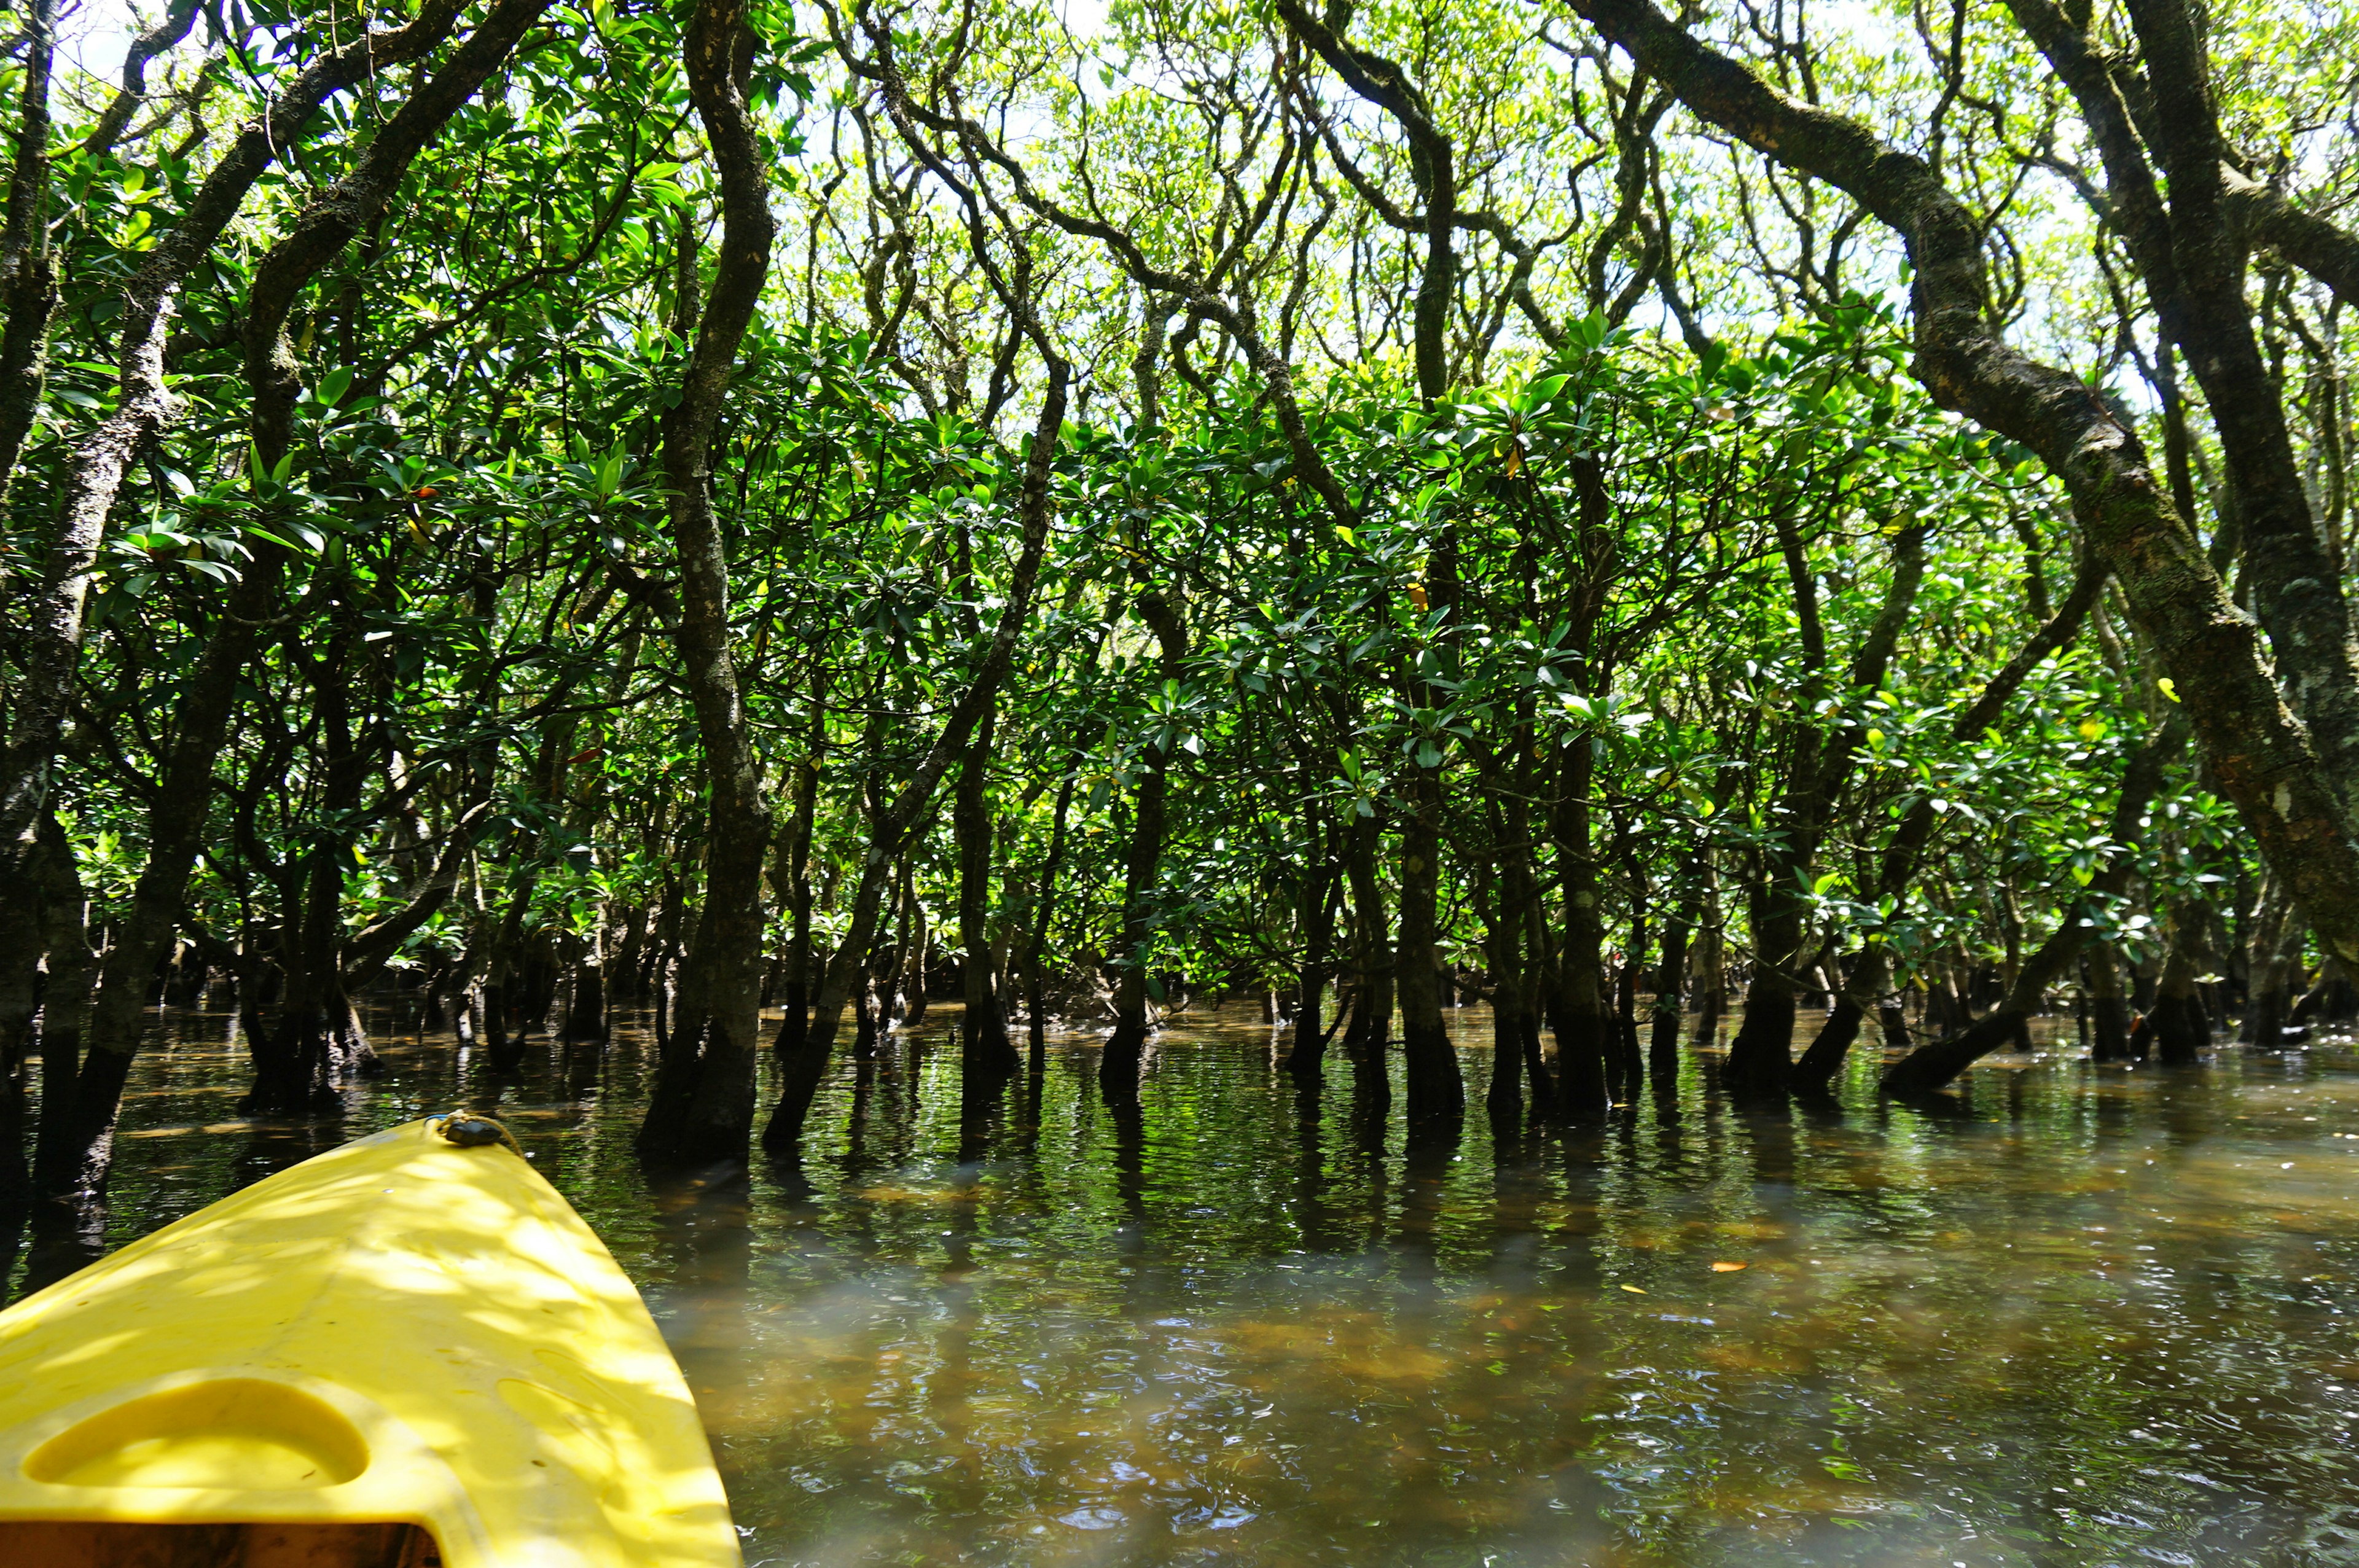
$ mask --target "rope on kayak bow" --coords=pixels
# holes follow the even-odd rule
[[[448,1141],[461,1147],[480,1147],[503,1142],[522,1159],[524,1152],[511,1133],[499,1121],[462,1110],[428,1119],[428,1129]]]

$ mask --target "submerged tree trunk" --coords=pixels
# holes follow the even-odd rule
[[[1624,1098],[1635,1101],[1645,1086],[1646,1066],[1640,1049],[1636,1006],[1639,970],[1643,968],[1647,932],[1643,903],[1644,888],[1634,884],[1630,946],[1625,955],[1617,980],[1615,1002],[1617,1038]]]
[[[1588,737],[1582,735],[1561,752],[1554,827],[1563,890],[1562,944],[1558,958],[1552,1022],[1557,1043],[1559,1110],[1576,1120],[1602,1118],[1611,1106],[1605,1062],[1615,1029],[1602,991],[1603,924],[1599,903],[1598,862],[1592,837],[1593,750]]]
[[[90,1011],[93,961],[86,923],[89,904],[71,845],[54,813],[45,813],[38,827],[34,857],[27,863],[32,898],[8,911],[10,931],[32,937],[36,951],[49,954],[49,971],[38,991],[41,1115],[28,1174],[33,1195],[52,1195],[101,1190],[112,1145],[114,1108],[119,1104],[122,1081],[112,1070],[115,1056],[101,1056],[92,1070],[98,1078],[86,1103],[78,1093],[85,1024]],[[29,985],[20,998],[14,1067],[22,1072],[23,1053],[30,1047],[37,993]],[[110,1114],[103,1126],[93,1126],[78,1113],[84,1103],[107,1105]],[[14,1074],[6,1091],[22,1137],[21,1088]],[[3,1157],[16,1165],[24,1146],[10,1144]]]
[[[1346,873],[1351,892],[1357,968],[1353,1005],[1344,1036],[1345,1050],[1354,1067],[1354,1098],[1364,1110],[1379,1112],[1391,1102],[1388,1054],[1395,999],[1390,917],[1376,871],[1376,851],[1383,826],[1375,816],[1355,816],[1349,829]]]
[[[790,926],[785,973],[780,988],[781,1018],[773,1043],[774,1054],[783,1063],[800,1048],[809,1024],[810,971],[813,953],[811,924],[813,896],[810,873],[821,772],[819,748],[825,736],[824,709],[820,708],[813,716],[812,750],[795,769],[793,808],[788,832],[785,894]]]
[[[1658,1099],[1676,1093],[1680,1037],[1689,979],[1690,943],[1701,913],[1700,890],[1686,892],[1665,923],[1660,942],[1647,1066]],[[1701,854],[1691,864],[1691,874],[1701,873]]]
[[[2265,951],[2256,952],[2256,980],[2247,1021],[2246,1040],[2257,1048],[2274,1051],[2284,1046],[2294,1005],[2305,987],[2300,959],[2307,932],[2297,913],[2287,911],[2273,934],[2274,939]]]
[[[1109,1104],[1126,1105],[1136,1102],[1148,1028],[1148,961],[1156,927],[1153,906],[1164,827],[1169,758],[1151,748],[1133,804],[1131,831],[1125,860],[1125,887],[1120,920],[1114,998],[1115,1024],[1103,1047],[1100,1064],[1100,1087]]]
[[[1333,894],[1338,869],[1329,861],[1327,838],[1315,813],[1310,814],[1308,841],[1297,884],[1297,909],[1303,935],[1302,958],[1297,972],[1297,988],[1287,1069],[1299,1086],[1321,1082],[1327,1034],[1324,1026],[1324,994],[1328,985],[1334,931]]]
[[[2200,953],[2200,906],[2184,901],[2171,910],[2168,934],[2169,947],[2149,1022],[2158,1062],[2165,1066],[2194,1065],[2212,1043],[2212,1026],[2196,987]]]
[[[2083,957],[2091,976],[2090,993],[2093,1062],[2119,1062],[2132,1059],[2130,1008],[2123,987],[2119,956],[2112,942],[2092,939]]]
[[[2072,639],[2098,600],[2109,575],[2094,556],[2083,559],[2071,591],[1952,724],[1950,737],[1960,744],[1970,743],[1997,721],[2006,704],[2030,673]],[[1867,1010],[1876,1005],[1891,982],[1890,955],[1879,939],[1854,950],[1843,963],[1843,985],[1829,1017],[1793,1073],[1797,1087],[1822,1091],[1840,1072]],[[1940,818],[1928,797],[1913,802],[1880,856],[1875,902],[1893,918],[1908,897]],[[1907,1047],[1905,1027],[1886,1019],[1883,1029],[1887,1047]]]
[[[961,1029],[964,1073],[979,1080],[1007,1075],[1018,1065],[995,983],[988,929],[994,831],[985,795],[995,730],[995,709],[985,709],[962,761],[953,799],[952,827],[960,873],[958,913],[964,1010]]]
[[[1027,1066],[1037,1081],[1045,1069],[1045,1034],[1046,1029],[1043,964],[1054,911],[1056,892],[1065,848],[1068,816],[1076,773],[1071,766],[1060,784],[1048,849],[1041,871],[1036,917],[1026,937],[1021,970],[1027,989]]]
[[[1795,720],[1790,773],[1756,881],[1749,891],[1754,957],[1743,1024],[1730,1049],[1723,1079],[1738,1095],[1784,1095],[1791,1086],[1798,994],[1809,957],[1810,891],[1817,857],[1863,741],[1864,723],[1848,704],[1843,716],[1830,725],[1813,713]],[[1894,535],[1890,580],[1876,617],[1859,644],[1839,691],[1856,698],[1879,689],[1911,615],[1923,576],[1926,526],[1918,522]],[[1806,660],[1806,708],[1826,690],[1829,653],[1821,622],[1817,581],[1799,537],[1780,515],[1779,534]]]
[[[1404,819],[1401,841],[1401,907],[1397,967],[1399,1002],[1402,1013],[1407,1115],[1412,1124],[1451,1122],[1463,1116],[1464,1087],[1455,1051],[1443,1022],[1437,952],[1441,813],[1443,808],[1440,771],[1436,768],[1414,770],[1411,778],[1411,808]]]

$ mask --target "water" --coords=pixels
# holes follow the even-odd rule
[[[323,1146],[463,1100],[503,1116],[644,1290],[698,1394],[752,1564],[1908,1564],[2359,1563],[2358,1057],[2346,1041],[2280,1055],[2224,1050],[2200,1074],[2093,1067],[2059,1053],[1979,1071],[1959,1115],[1880,1105],[1854,1080],[1840,1110],[1739,1116],[1710,1098],[1690,1055],[1674,1105],[1652,1098],[1598,1133],[1548,1133],[1496,1152],[1477,1114],[1454,1149],[1407,1153],[1401,1129],[1355,1116],[1346,1065],[1309,1115],[1275,1062],[1272,1030],[1233,1013],[1190,1016],[1161,1037],[1140,1118],[1122,1122],[1095,1099],[1092,1041],[1057,1042],[1037,1104],[1019,1082],[989,1126],[962,1125],[956,1058],[940,1024],[893,1044],[869,1072],[842,1064],[817,1110],[802,1184],[766,1166],[650,1183],[630,1154],[649,1047],[631,1031],[594,1062],[538,1051],[521,1079],[496,1085],[447,1040],[379,1039],[394,1070],[324,1123],[262,1127],[234,1117],[245,1068],[219,1015],[185,1014],[136,1075],[103,1243],[115,1246]],[[1488,1017],[1458,1016],[1470,1085],[1486,1080]]]

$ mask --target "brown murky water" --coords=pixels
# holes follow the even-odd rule
[[[265,1128],[234,1119],[244,1066],[219,1016],[192,1014],[137,1077],[105,1235],[38,1238],[29,1267],[53,1271],[79,1249],[118,1244],[329,1143],[465,1099],[503,1115],[642,1286],[696,1388],[753,1564],[1962,1564],[2359,1563],[2359,1058],[2346,1041],[2267,1056],[2228,1049],[2201,1073],[2095,1068],[2060,1054],[1981,1071],[1955,1116],[1879,1105],[1854,1082],[1840,1111],[1737,1116],[1709,1097],[1691,1057],[1674,1100],[1653,1096],[1604,1130],[1495,1147],[1478,1114],[1454,1149],[1406,1153],[1401,1128],[1356,1116],[1346,1066],[1310,1107],[1275,1067],[1272,1032],[1236,1014],[1191,1017],[1162,1036],[1142,1117],[1118,1121],[1094,1097],[1093,1041],[1060,1042],[1037,1098],[1019,1082],[987,1125],[961,1124],[956,1055],[937,1026],[830,1085],[801,1187],[775,1171],[650,1184],[629,1151],[647,1054],[635,1035],[590,1062],[539,1052],[521,1079],[497,1085],[448,1042],[380,1039],[395,1068],[329,1123]],[[1487,1017],[1460,1014],[1470,1082],[1487,1077]]]

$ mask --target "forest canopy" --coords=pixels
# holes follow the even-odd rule
[[[12,133],[1,254],[0,1188],[103,1192],[125,1079],[160,998],[230,987],[254,1057],[250,1110],[299,1114],[373,1062],[362,1003],[394,996],[510,1060],[528,1035],[601,1039],[610,1006],[651,1006],[660,1051],[639,1147],[658,1163],[793,1152],[831,1065],[954,995],[970,1087],[1013,1071],[1051,1019],[1103,1031],[1103,1095],[1134,1103],[1156,1019],[1198,994],[1266,996],[1301,1080],[1343,1051],[1421,1128],[1465,1116],[1593,1118],[1742,1012],[1720,1079],[1739,1095],[1812,1094],[1863,1073],[1896,1095],[1932,1093],[2077,996],[2097,1055],[2192,1061],[2233,1011],[2264,1041],[2359,963],[2359,669],[2345,594],[2359,257],[2359,35],[2333,7],[2165,1],[1657,7],[1651,0],[916,5],[434,0],[358,9],[180,0],[140,18],[107,79],[69,64],[59,0],[16,0],[0,85]],[[1489,1078],[1469,1086],[1441,1015],[1462,997],[1492,1003]]]

